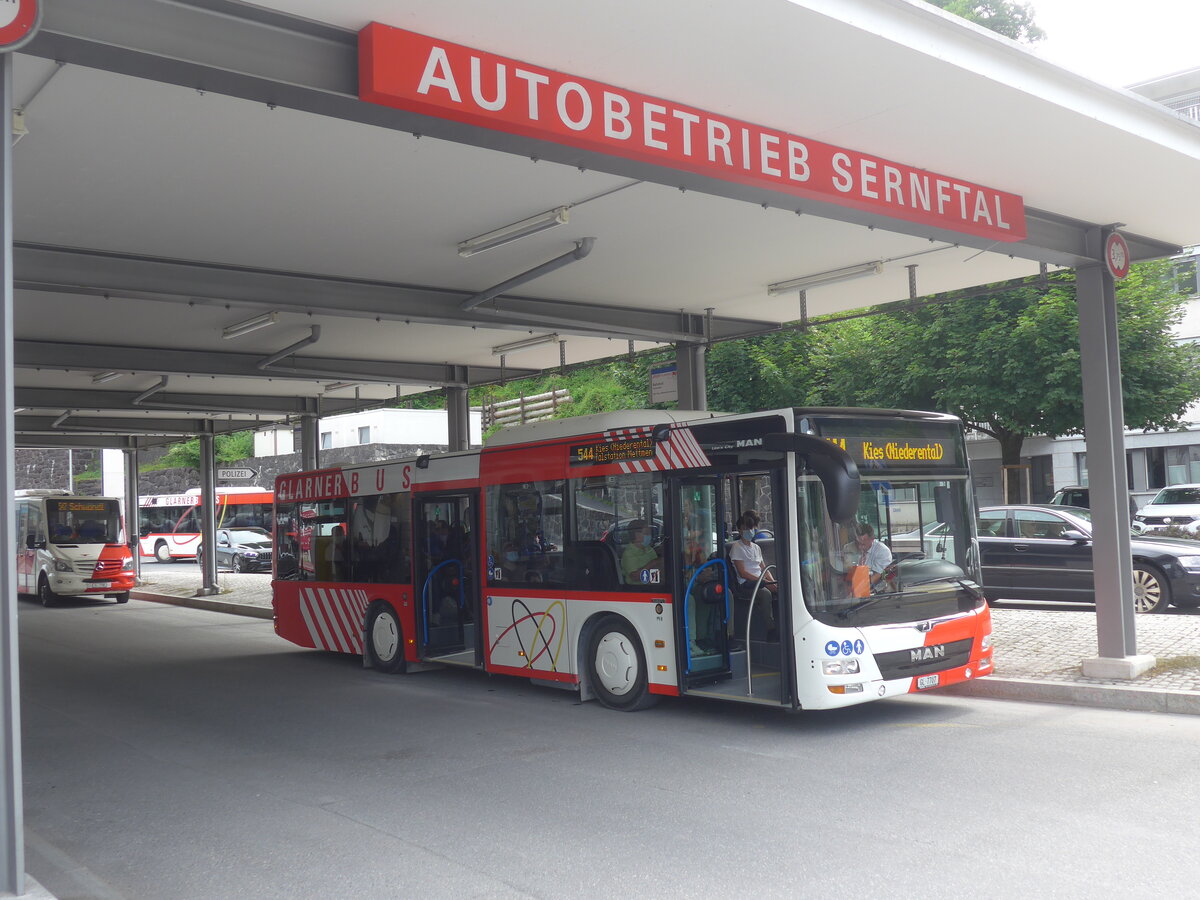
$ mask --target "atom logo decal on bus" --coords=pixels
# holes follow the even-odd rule
[[[525,668],[534,669],[536,663],[544,657],[548,657],[542,665],[550,671],[556,672],[565,632],[556,616],[565,618],[565,604],[561,601],[553,601],[545,610],[534,612],[520,599],[513,599],[511,606],[511,623],[498,635],[489,648],[489,653],[495,657],[502,641],[511,634],[516,641],[518,654],[523,661],[520,665]]]

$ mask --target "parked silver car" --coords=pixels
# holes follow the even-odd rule
[[[1171,528],[1175,528],[1195,534],[1200,532],[1200,484],[1175,484],[1163,489],[1134,515],[1132,530],[1140,534],[1147,534]]]

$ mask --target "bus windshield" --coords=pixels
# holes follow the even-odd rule
[[[806,605],[815,618],[830,625],[853,626],[910,622],[959,613],[974,608],[982,600],[972,539],[968,485],[966,478],[863,478],[859,506],[853,523],[833,523],[826,511],[823,488],[818,480],[807,475],[798,481],[801,538],[802,588]]]
[[[110,499],[82,500],[77,499],[63,500],[46,500],[48,539],[55,544],[100,544],[120,542],[120,514],[118,502]]]

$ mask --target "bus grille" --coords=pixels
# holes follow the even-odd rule
[[[86,561],[77,563],[76,568],[78,573],[86,577],[105,578],[114,578],[123,571],[123,561],[119,559],[102,559],[94,562]]]
[[[887,680],[918,676],[924,674],[948,670],[965,665],[969,661],[973,638],[966,639],[927,647],[916,647],[897,651],[875,654],[874,658],[883,678]]]

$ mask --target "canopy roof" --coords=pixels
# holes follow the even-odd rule
[[[280,0],[250,4],[213,0],[59,0],[47,4],[41,33],[16,56],[13,98],[28,131],[13,148],[17,432],[21,445],[142,446],[196,431],[237,429],[291,415],[336,412],[434,386],[478,384],[636,349],[765,331],[800,317],[798,292],[768,295],[768,284],[880,260],[883,273],[807,290],[809,316],[907,298],[911,264],[920,294],[968,287],[1090,261],[1081,239],[1088,227],[1121,223],[1136,258],[1161,256],[1198,240],[1200,127],[1142,97],[1105,87],[1043,61],[1022,47],[922,3],[905,0],[659,0],[574,4],[548,0],[473,0]],[[359,100],[358,32],[373,21],[594,82],[937,173],[1024,198],[1029,238],[1008,243],[568,145]],[[558,207],[569,207],[569,223],[464,259],[458,242]],[[573,249],[587,237],[596,239],[587,255],[466,310],[466,300]],[[272,312],[275,324],[225,339],[224,328]],[[493,348],[530,336],[550,336],[543,344],[498,355]]]

